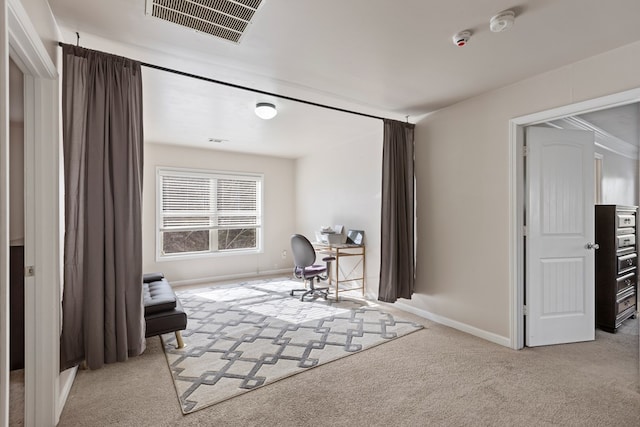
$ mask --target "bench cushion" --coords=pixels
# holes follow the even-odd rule
[[[164,279],[147,283],[143,283],[143,296],[145,311],[145,316],[150,314],[157,313],[174,309],[176,306],[176,297],[169,283]]]

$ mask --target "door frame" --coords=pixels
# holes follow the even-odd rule
[[[59,372],[59,348],[61,273],[61,203],[59,105],[59,89],[58,72],[20,0],[1,0],[2,16],[7,25],[2,28],[0,53],[3,63],[11,57],[24,74],[25,186],[25,265],[35,266],[35,274],[25,280],[25,426],[56,425],[63,402],[61,391],[66,390],[67,381],[62,381]],[[0,389],[0,426],[8,423],[8,387]],[[8,331],[8,322],[0,321],[0,330],[3,340]],[[6,293],[1,293],[0,306],[5,307],[8,303]],[[3,186],[0,190],[0,200],[5,201],[9,198]],[[5,251],[0,251],[2,266],[6,260]],[[8,353],[8,346],[1,349],[3,359]],[[3,366],[0,376],[8,375]],[[3,249],[7,241],[1,235]],[[4,128],[9,123],[1,123],[4,138]],[[8,121],[8,117],[2,117],[3,122]]]
[[[524,298],[525,293],[524,280],[524,268],[525,264],[524,253],[524,209],[526,196],[524,158],[524,128],[528,126],[594,111],[640,102],[640,88],[633,89],[531,114],[514,118],[509,121],[509,259],[509,267],[510,335],[511,349],[523,349],[525,340]]]

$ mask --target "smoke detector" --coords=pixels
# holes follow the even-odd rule
[[[511,28],[515,20],[515,13],[509,10],[500,13],[494,16],[490,20],[490,30],[493,32],[502,32],[506,31]]]
[[[461,47],[465,46],[468,42],[471,36],[471,32],[467,30],[458,33],[453,36],[453,42],[456,46]]]

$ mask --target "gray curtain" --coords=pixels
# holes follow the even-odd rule
[[[145,333],[142,291],[141,203],[143,161],[142,84],[140,63],[128,59],[64,44],[62,85],[65,192],[64,288],[62,306],[61,369],[72,367],[84,361],[91,370],[141,354],[145,348]]]
[[[414,125],[397,121],[385,119],[384,125],[382,188],[381,241],[381,263],[378,300],[386,302],[394,302],[399,298],[410,299],[414,291],[415,281],[414,226]]]

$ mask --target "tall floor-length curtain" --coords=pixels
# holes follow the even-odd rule
[[[414,189],[414,125],[392,120],[384,120],[383,161],[382,182],[381,245],[381,262],[378,300],[388,302],[394,302],[399,298],[410,299],[413,293],[415,284],[414,205],[415,196]]]
[[[69,45],[63,45],[63,140],[65,188],[64,288],[62,305],[61,370],[85,362],[91,370],[141,354],[145,347],[145,332],[142,287],[141,203],[143,163],[142,84],[140,63],[128,59]]]

